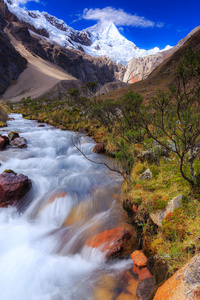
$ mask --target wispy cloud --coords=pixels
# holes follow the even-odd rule
[[[124,26],[141,27],[145,28],[150,27],[161,27],[165,24],[161,23],[156,23],[153,21],[149,20],[142,16],[139,16],[135,14],[133,15],[124,11],[123,9],[117,9],[113,7],[106,7],[102,9],[97,8],[93,9],[89,9],[85,8],[81,17],[79,17],[79,21],[81,19],[90,20],[94,20],[103,23],[113,22],[116,26]]]

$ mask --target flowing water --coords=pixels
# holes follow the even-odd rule
[[[0,208],[0,300],[57,300],[112,299],[108,297],[101,298],[95,297],[95,289],[103,278],[119,278],[123,270],[130,269],[132,265],[130,260],[115,261],[107,263],[102,253],[97,249],[92,249],[85,246],[86,240],[93,235],[104,230],[116,227],[119,223],[124,221],[122,210],[117,200],[120,190],[121,178],[108,170],[103,166],[91,163],[87,160],[76,150],[71,141],[72,137],[76,138],[76,134],[68,131],[62,131],[51,126],[38,127],[38,122],[24,119],[18,114],[13,114],[14,120],[8,122],[8,127],[4,128],[0,133],[7,134],[12,130],[18,131],[20,135],[27,139],[29,145],[25,150],[12,147],[0,152],[0,174],[6,169],[10,169],[28,176],[33,182],[32,189],[16,207]],[[82,148],[89,157],[95,160],[99,160],[99,155],[92,153],[94,142],[86,136],[80,136]],[[120,287],[120,281],[116,285]]]

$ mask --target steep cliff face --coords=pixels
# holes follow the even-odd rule
[[[133,83],[144,79],[148,77],[151,72],[161,63],[162,63],[164,58],[163,57],[162,53],[156,53],[158,54],[143,57],[139,58],[134,58],[128,62],[126,66],[126,70],[123,79],[123,81],[129,83]]]
[[[126,70],[124,74],[123,81],[129,83],[133,83],[142,80],[146,79],[152,72],[155,68],[161,64],[165,59],[169,57],[181,47],[192,35],[200,29],[200,26],[198,26],[189,33],[186,37],[179,41],[177,45],[165,51],[158,52],[158,53],[143,57],[134,58],[129,61],[126,66]]]
[[[6,6],[3,1],[0,1],[0,95],[2,95],[6,89],[10,84],[10,82],[17,79],[22,71],[26,68],[27,61],[17,52],[10,42],[8,36],[4,33],[4,29],[6,25],[5,16],[9,19],[14,19],[14,15],[10,14]]]

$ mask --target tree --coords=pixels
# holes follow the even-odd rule
[[[144,138],[143,130],[138,127],[137,117],[142,110],[142,104],[143,100],[142,96],[138,94],[131,91],[122,98],[115,101],[109,99],[105,101],[100,100],[100,99],[94,102],[90,105],[90,117],[97,120],[106,127],[110,135],[110,138],[117,151],[115,151],[115,156],[117,161],[123,170],[126,177],[130,180],[130,175],[135,161],[133,147],[134,149],[134,145],[142,142]]]
[[[194,161],[199,148],[200,132],[200,52],[193,52],[189,49],[183,60],[179,65],[175,73],[173,84],[169,87],[169,91],[165,93],[159,90],[156,97],[152,98],[147,108],[147,111],[143,120],[140,124],[153,139],[168,150],[174,153],[178,156],[180,164],[180,171],[184,179],[188,181],[193,186],[197,184],[194,168]]]

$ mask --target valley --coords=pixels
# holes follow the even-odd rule
[[[45,12],[29,10],[12,0],[0,0],[0,189],[0,212],[1,234],[0,260],[3,267],[1,272],[0,295],[2,300],[80,300],[132,300],[199,300],[200,233],[200,103],[200,26],[196,27],[173,47],[167,46],[161,51],[157,46],[150,50],[139,49],[133,42],[126,39],[113,22],[99,22],[93,26],[80,31],[74,29],[61,20]],[[20,187],[23,181],[26,187]]]

